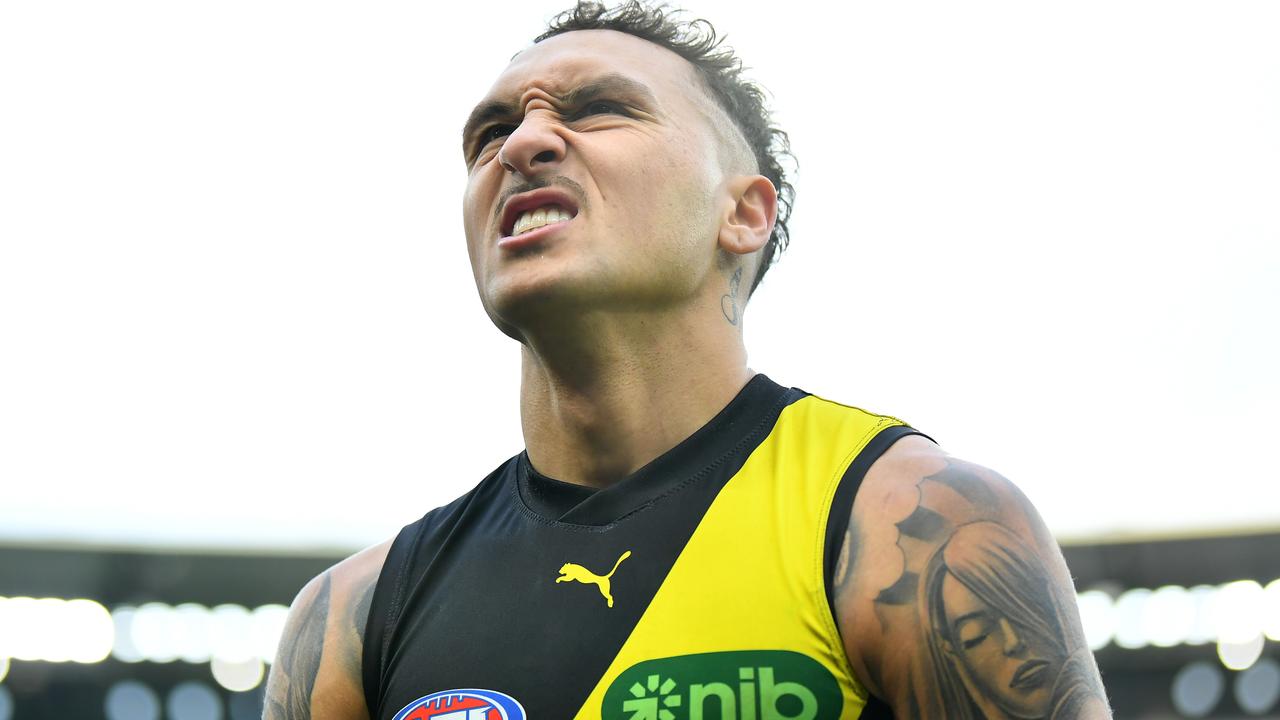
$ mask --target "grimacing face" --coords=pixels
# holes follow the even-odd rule
[[[520,340],[520,328],[541,318],[563,318],[565,313],[605,310],[661,309],[700,301],[716,273],[716,237],[721,218],[733,204],[725,190],[726,151],[715,127],[721,118],[689,63],[667,49],[618,31],[590,30],[565,33],[532,46],[516,56],[472,114],[464,134],[463,148],[469,174],[463,205],[465,233],[476,283],[486,311],[502,331]],[[516,222],[525,210],[517,204],[559,207],[545,227],[521,234],[529,219]]]
[[[1009,619],[981,599],[948,572],[941,587],[952,653],[957,657],[965,681],[975,686],[971,691],[974,696],[992,698],[1002,711],[1016,718],[1041,718],[1047,715],[1054,685],[1064,661],[1055,647],[1012,623]]]

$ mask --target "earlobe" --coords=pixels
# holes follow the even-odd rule
[[[757,251],[767,243],[772,232],[776,218],[777,204],[777,192],[771,182],[762,175],[735,177],[728,188],[733,201],[722,220],[718,241],[722,249],[740,255],[748,255]]]

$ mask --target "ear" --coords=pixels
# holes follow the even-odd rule
[[[938,636],[937,641],[938,646],[942,649],[945,654],[950,657],[957,660],[959,659],[953,644],[947,639]]]
[[[739,255],[749,255],[761,249],[767,242],[773,230],[777,212],[777,191],[768,179],[760,175],[736,176],[729,180],[727,188],[731,202],[722,218],[717,242],[723,250]]]

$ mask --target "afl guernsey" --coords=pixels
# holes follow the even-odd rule
[[[898,420],[842,405],[755,376],[719,414],[686,440],[616,485],[598,491],[538,475],[524,452],[507,461],[464,496],[405,527],[393,542],[375,587],[363,651],[364,690],[372,720],[842,720],[889,716],[856,680],[849,666],[832,611],[831,582],[855,492],[868,467],[897,439],[915,432]]]

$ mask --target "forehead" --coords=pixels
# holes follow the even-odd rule
[[[943,606],[948,617],[953,618],[968,614],[977,610],[987,609],[987,604],[962,583],[951,573],[947,571],[942,584],[942,591],[944,598]]]
[[[556,96],[561,95],[578,85],[608,73],[620,74],[646,85],[664,102],[677,97],[697,103],[703,98],[690,90],[698,79],[692,65],[680,56],[664,47],[625,33],[609,30],[582,30],[568,32],[545,40],[521,51],[496,80],[486,97],[498,100],[516,100],[529,89],[536,88]]]

